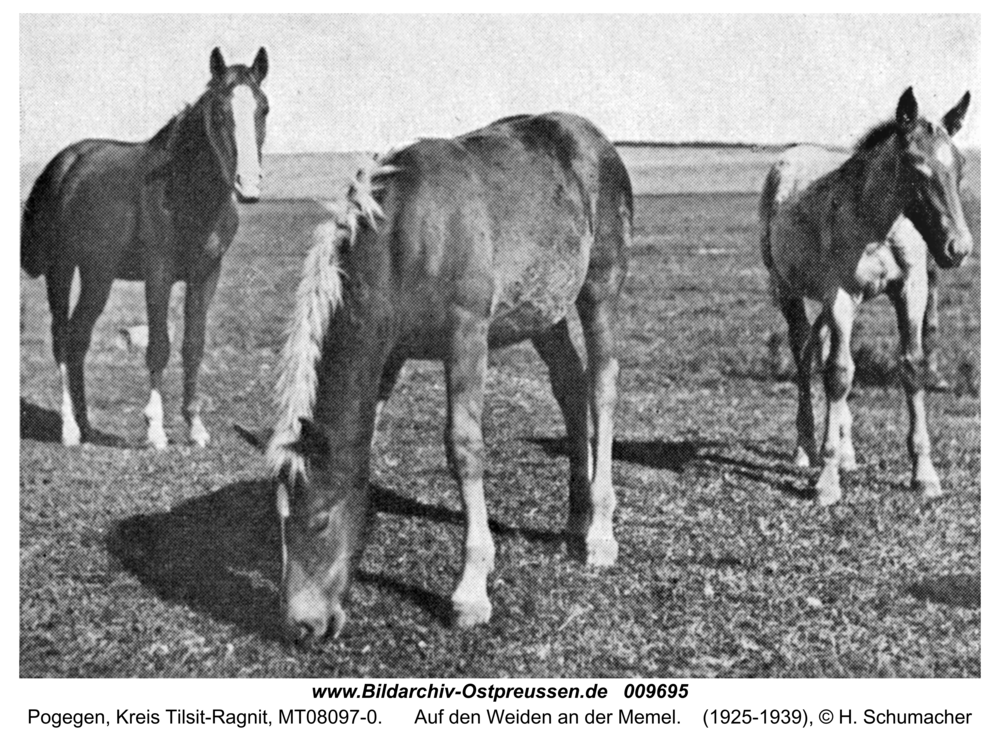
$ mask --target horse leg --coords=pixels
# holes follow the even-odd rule
[[[161,450],[167,448],[168,442],[164,427],[164,415],[161,389],[162,391],[163,371],[166,366],[170,350],[170,341],[168,331],[168,315],[170,295],[172,287],[172,277],[168,267],[158,263],[147,272],[146,286],[147,319],[149,330],[149,344],[147,348],[146,361],[150,377],[150,397],[144,412],[147,423],[147,443],[156,449]]]
[[[54,356],[60,373],[61,397],[61,441],[66,446],[75,446],[81,443],[81,433],[74,416],[72,400],[70,393],[68,371],[66,363],[66,349],[69,324],[69,311],[72,283],[75,265],[57,265],[50,268],[46,276],[46,286],[52,322],[51,329]]]
[[[534,340],[535,347],[548,369],[552,390],[561,410],[565,424],[569,447],[570,481],[569,515],[566,528],[567,537],[577,544],[571,544],[573,548],[584,543],[592,518],[590,479],[592,473],[587,428],[588,416],[587,380],[582,363],[570,337],[568,322],[564,319],[543,335]]]
[[[586,535],[587,563],[598,566],[611,565],[617,560],[618,546],[613,534],[613,517],[616,501],[612,480],[613,434],[613,422],[619,366],[614,354],[614,342],[612,330],[613,310],[611,297],[599,297],[585,287],[577,303],[586,343],[588,362],[588,389],[594,436],[592,456],[594,467],[591,483],[591,519]]]
[[[816,461],[815,428],[811,394],[811,374],[813,358],[812,335],[813,331],[805,312],[805,301],[801,298],[782,298],[781,308],[789,328],[789,341],[796,366],[798,394],[797,431],[797,443],[794,458],[795,466],[806,468]]]
[[[853,471],[857,469],[857,465],[852,433],[853,419],[848,400],[845,402],[842,412],[843,417],[840,426],[840,471]],[[816,346],[818,362],[821,368],[825,368],[828,360],[831,355],[831,325],[825,314],[818,319],[814,328],[813,342]]]
[[[82,437],[86,439],[89,432],[84,376],[84,362],[89,347],[94,326],[105,306],[113,283],[113,275],[109,272],[80,269],[80,295],[71,315],[65,341],[65,366],[68,383],[71,410],[67,411],[64,401],[64,415],[68,412],[72,413]],[[67,432],[64,421],[64,437]]]
[[[845,400],[842,412],[842,418],[840,424],[840,469],[844,472],[853,472],[858,468],[852,433],[853,417],[849,406],[849,402]]]
[[[936,267],[928,264],[927,275],[927,297],[926,308],[922,322],[923,338],[922,344],[926,368],[925,389],[937,391],[946,391],[950,386],[948,380],[942,374],[939,365],[938,335],[939,329],[939,300],[940,294],[938,273]]]
[[[182,347],[182,359],[184,375],[183,404],[183,414],[188,427],[188,440],[199,447],[205,447],[209,443],[210,435],[201,418],[202,401],[197,392],[197,383],[205,345],[207,313],[218,283],[221,270],[221,260],[214,262],[196,281],[189,280],[185,289],[185,304],[184,337]]]
[[[375,429],[376,433],[379,429],[384,408],[390,397],[394,388],[406,359],[402,354],[392,354],[386,362],[381,376],[378,397],[378,401],[376,405]]]
[[[494,566],[495,550],[488,524],[483,481],[485,452],[482,431],[483,402],[487,369],[487,320],[460,308],[453,311],[449,352],[445,363],[448,411],[445,440],[450,468],[459,485],[462,497],[465,523],[464,565],[462,575],[452,596],[455,624],[463,628],[488,621],[491,614],[491,606],[487,593],[487,579]]]
[[[923,381],[921,372],[925,371],[921,333],[921,326],[926,316],[927,288],[922,281],[923,277],[918,274],[899,286],[890,288],[889,295],[895,306],[902,347],[902,381],[907,398],[910,426],[908,437],[908,446],[913,468],[911,486],[925,497],[939,497],[942,493],[941,483],[931,460],[931,446],[927,426]]]
[[[816,484],[817,500],[820,505],[829,505],[841,499],[841,490],[839,472],[841,465],[842,422],[850,415],[847,409],[847,399],[853,381],[854,367],[850,349],[850,342],[855,310],[854,300],[843,290],[838,289],[832,304],[827,311],[830,334],[830,353],[824,369],[824,385],[826,394],[827,412],[826,426],[822,451],[822,469]]]

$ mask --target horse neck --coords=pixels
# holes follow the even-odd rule
[[[213,224],[218,211],[231,194],[232,186],[223,179],[217,156],[205,128],[204,96],[180,116],[169,146],[171,163],[168,171],[167,196],[168,204],[176,219],[188,225],[205,226]]]
[[[903,211],[905,205],[900,193],[898,158],[895,141],[891,137],[870,151],[857,153],[851,160],[857,159],[858,165],[857,182],[853,190],[856,198],[855,212],[870,231],[874,239],[884,239]]]
[[[368,480],[371,443],[374,429],[375,410],[383,367],[390,345],[387,322],[377,320],[368,310],[341,305],[335,311],[331,321],[319,366],[319,377],[314,418],[326,433],[330,445],[327,478],[349,490],[359,487]]]

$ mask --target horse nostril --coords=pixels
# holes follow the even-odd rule
[[[288,629],[288,636],[291,641],[297,644],[306,645],[314,641],[322,639],[326,631],[325,623],[320,622],[314,623],[309,621],[303,620],[290,625]]]
[[[292,628],[292,639],[296,642],[305,642],[312,636],[312,629],[306,622],[300,622]]]

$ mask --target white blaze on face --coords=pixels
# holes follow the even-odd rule
[[[241,196],[252,199],[259,198],[262,177],[261,166],[258,150],[255,117],[257,106],[256,98],[248,85],[237,85],[232,92],[232,107],[234,122],[234,138],[236,146],[236,161],[235,188]]]
[[[952,146],[946,142],[942,142],[935,151],[935,158],[946,168],[951,168],[954,163],[954,156]]]

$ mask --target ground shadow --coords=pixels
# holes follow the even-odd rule
[[[786,464],[770,462],[763,463],[722,453],[724,446],[721,442],[708,440],[664,441],[660,440],[644,441],[616,440],[613,447],[613,459],[655,469],[661,469],[679,473],[697,469],[720,470],[765,484],[793,497],[810,500],[814,495],[811,489],[800,484],[803,473]],[[546,454],[552,457],[568,457],[568,440],[564,438],[533,438],[528,441],[541,447]]]
[[[377,512],[406,516],[413,516],[438,523],[464,524],[462,512],[437,505],[426,504],[400,495],[392,490],[373,485],[371,494],[372,505]],[[548,544],[561,543],[565,538],[563,532],[536,529],[527,527],[512,526],[490,518],[488,522],[491,532],[498,536],[507,537],[522,537],[530,542]]]
[[[21,397],[20,402],[20,436],[22,440],[31,440],[48,443],[61,443],[61,417],[57,412],[44,408]],[[118,448],[130,448],[126,441],[120,437],[91,428],[85,440],[89,444]]]
[[[632,463],[651,468],[664,469],[679,473],[687,466],[699,460],[710,447],[718,446],[718,442],[700,441],[630,441],[616,440],[613,445],[613,460]],[[529,443],[539,446],[549,457],[568,457],[569,450],[567,438],[539,437],[528,439]]]
[[[233,483],[203,497],[189,500],[166,512],[135,515],[117,523],[108,536],[108,551],[144,585],[165,601],[180,603],[269,638],[281,637],[277,584],[280,580],[280,537],[275,510],[273,484],[264,480]]]
[[[132,516],[117,523],[108,535],[107,548],[123,567],[164,601],[180,603],[269,639],[283,638],[278,591],[280,580],[280,534],[275,509],[273,484],[267,480],[237,482],[179,505],[166,512]],[[372,507],[378,512],[415,517],[441,523],[462,523],[462,513],[439,506],[424,504],[404,497],[386,488],[372,487]],[[388,590],[424,609],[435,618],[447,623],[451,607],[449,598],[381,574],[359,570],[357,580]],[[490,520],[491,531],[500,536],[521,536],[529,540],[550,543],[564,540],[561,533],[515,527]]]
[[[972,575],[966,574],[953,574],[948,575],[928,577],[909,586],[907,592],[916,599],[926,601],[967,608],[979,608],[981,604],[981,579],[979,574]]]

